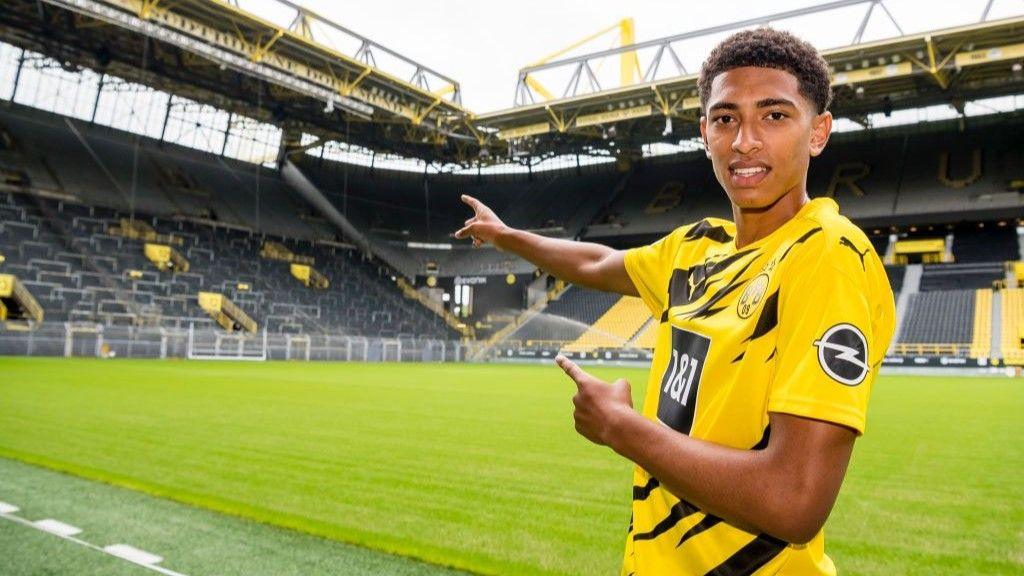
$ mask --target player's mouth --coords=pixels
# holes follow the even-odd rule
[[[771,170],[771,167],[762,162],[748,161],[743,161],[739,162],[734,162],[729,165],[730,178],[734,187],[755,187],[763,181]]]

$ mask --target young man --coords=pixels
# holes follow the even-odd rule
[[[731,201],[734,222],[709,218],[678,229],[649,246],[623,251],[593,244],[546,238],[507,227],[475,198],[463,197],[475,213],[455,235],[515,253],[561,278],[583,286],[641,297],[660,323],[642,415],[633,410],[628,382],[602,383],[562,356],[556,361],[579,386],[574,400],[576,429],[588,439],[611,448],[635,463],[633,505],[622,575],[836,574],[836,569],[824,550],[823,526],[837,497],[857,436],[863,433],[869,391],[894,330],[894,299],[881,262],[864,234],[844,217],[830,198],[809,199],[806,188],[809,160],[823,151],[831,130],[829,69],[812,46],[785,32],[764,28],[732,35],[712,51],[702,68],[699,85],[703,114],[699,126],[715,175]]]

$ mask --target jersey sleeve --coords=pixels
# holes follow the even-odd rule
[[[684,229],[679,229],[651,244],[627,250],[624,256],[624,265],[629,276],[641,298],[655,317],[659,317],[664,310],[667,303],[669,281],[671,277],[681,234]]]
[[[866,250],[861,256],[823,234],[820,242],[810,243],[796,254],[780,284],[778,354],[775,376],[768,399],[768,411],[786,413],[836,423],[855,430],[860,435],[865,431],[867,406],[871,388],[891,337],[894,312],[888,282],[881,286],[876,279],[881,265],[869,244],[856,250]]]

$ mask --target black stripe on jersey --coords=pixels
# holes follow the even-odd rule
[[[810,230],[795,241],[789,246],[780,258],[779,261],[780,262],[785,258],[793,247],[804,242],[822,230],[821,226]]]
[[[742,351],[737,357],[732,360],[732,363],[735,363],[741,360],[742,360],[745,355],[745,351]]]
[[[778,318],[778,303],[779,291],[777,290],[766,298],[760,315],[753,331],[747,338],[745,342],[751,341],[767,334],[777,326]]]
[[[681,546],[685,541],[709,529],[722,522],[722,519],[712,515],[706,515],[706,516],[684,533],[677,544],[677,547]]]
[[[777,348],[773,348],[772,352],[770,354],[766,359],[765,362],[769,361],[776,356],[777,352]]]
[[[743,285],[745,281],[738,280],[757,258],[753,258],[744,265],[730,280],[728,284],[720,289],[703,304],[692,311],[678,314],[676,315],[691,318],[704,318],[709,317],[727,308],[726,306],[714,307],[714,305],[718,303],[733,291]]]
[[[701,512],[698,508],[682,500],[670,510],[667,517],[658,523],[650,532],[633,535],[634,540],[650,540],[668,531],[686,517],[694,513]],[[713,527],[723,522],[721,518],[711,514],[707,515],[683,533],[676,546],[680,546],[688,540]],[[634,487],[634,499],[645,499],[654,488],[658,487],[659,483],[656,479],[652,478],[645,487]],[[762,450],[767,447],[770,436],[770,425],[765,428],[761,438],[750,450]],[[630,525],[630,533],[633,527],[633,519],[631,514]],[[637,498],[639,492],[644,491],[641,498]]]
[[[649,497],[653,490],[660,486],[660,482],[652,476],[644,486],[633,486],[633,500],[644,500]]]
[[[705,218],[689,229],[684,237],[684,241],[693,241],[702,238],[707,238],[715,241],[719,243],[725,243],[734,239],[722,226],[712,226]]]
[[[783,541],[765,534],[761,534],[713,569],[707,572],[704,576],[750,576],[777,556],[787,547],[787,543]]]
[[[635,534],[633,537],[634,541],[641,540],[652,540],[671,529],[686,517],[699,512],[699,508],[681,499],[678,503],[671,508],[667,516],[655,525],[652,531]]]
[[[674,269],[669,282],[668,295],[669,308],[680,305],[686,305],[691,304],[706,294],[708,286],[719,280],[713,277],[724,271],[735,262],[756,250],[750,249],[733,254],[719,261],[711,261],[685,268]]]

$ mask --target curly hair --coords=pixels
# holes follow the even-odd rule
[[[832,100],[829,69],[827,63],[812,45],[787,32],[765,27],[735,33],[716,46],[703,63],[698,81],[698,89],[702,109],[706,111],[713,79],[718,75],[732,69],[742,67],[758,67],[782,70],[793,74],[798,80],[800,93],[814,104],[819,114],[827,110]]]

